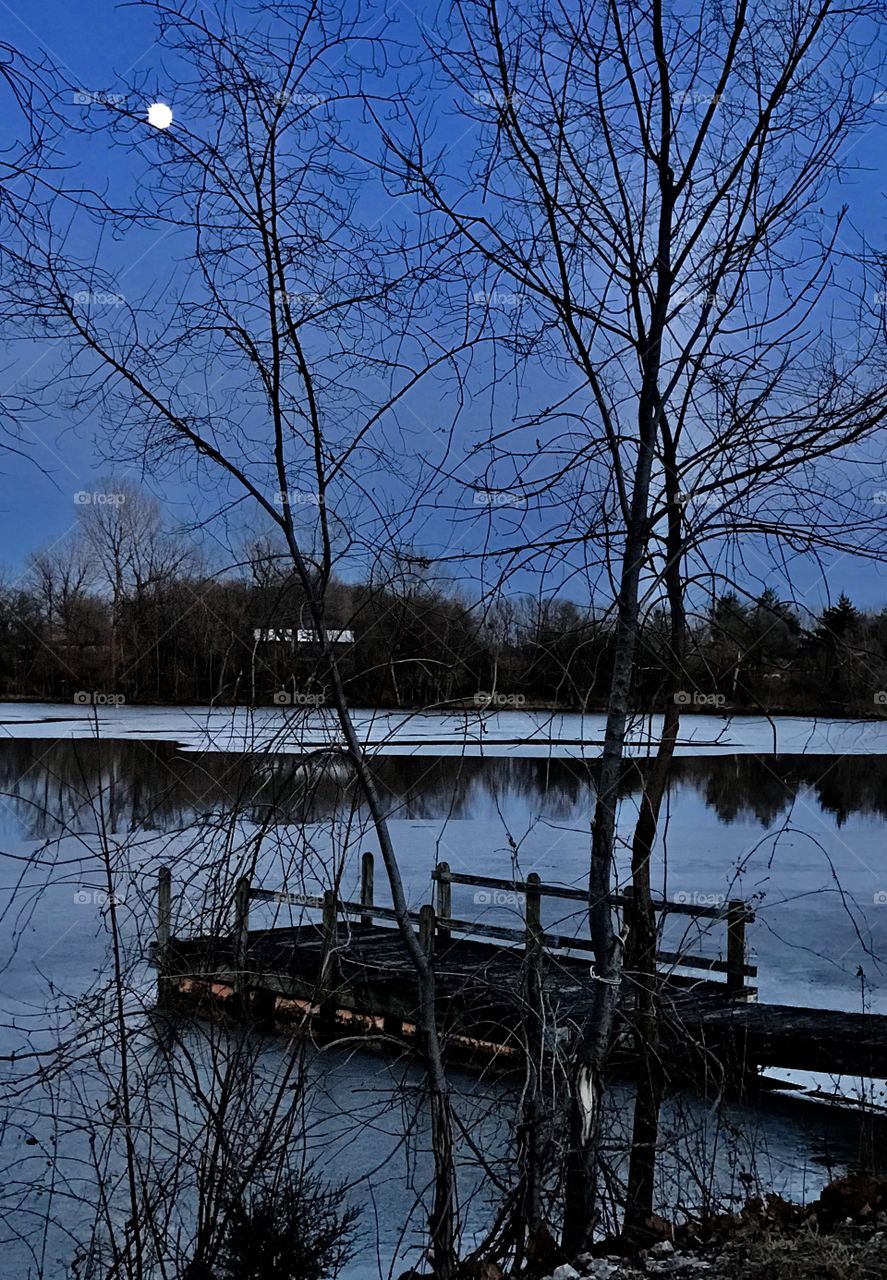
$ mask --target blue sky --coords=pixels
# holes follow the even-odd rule
[[[163,69],[151,13],[137,4],[120,6],[98,0],[46,0],[38,6],[23,0],[0,0],[0,29],[3,39],[32,55],[47,54],[86,92],[115,92],[116,87],[138,76],[147,102],[155,98],[176,105],[176,85]],[[74,493],[91,489],[113,461],[113,443],[97,447],[88,421],[75,424],[59,405],[24,427],[23,454],[1,456],[0,543],[7,572],[17,573],[29,551],[63,536],[75,518]],[[857,161],[863,169],[835,197],[849,206],[849,224],[865,233],[873,247],[884,249],[886,110],[883,121],[855,143]],[[844,589],[860,603],[880,606],[887,602],[887,565],[843,559],[828,562],[824,576],[812,562],[796,573],[797,589],[811,604]],[[178,270],[175,248],[166,237],[144,232],[137,242],[109,248],[137,291],[148,291]],[[185,521],[206,507],[187,482],[169,469],[160,482],[147,479],[146,486],[158,492],[173,518]],[[9,389],[37,361],[47,359],[44,348],[14,346],[0,364],[0,377]],[[128,169],[128,178],[138,171],[139,157],[133,157],[131,169],[125,154],[117,147],[109,161],[107,151],[97,155],[92,180],[112,184]],[[443,409],[431,390],[416,399],[414,407],[430,432]],[[416,39],[423,15],[397,2],[392,8],[401,21],[404,40]],[[429,550],[454,546],[452,528],[424,526]],[[762,581],[769,577],[766,563],[756,564],[753,553],[749,560]],[[1,101],[7,131],[13,115],[9,102]]]

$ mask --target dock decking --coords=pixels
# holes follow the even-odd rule
[[[417,996],[413,968],[390,909],[373,903],[371,855],[364,855],[361,902],[343,902],[330,892],[321,897],[255,888],[241,880],[236,893],[234,928],[226,935],[172,937],[170,873],[161,872],[157,949],[160,1003],[233,998],[240,1016],[268,1025],[288,1009],[306,1013],[330,1033],[347,1022],[348,1029],[409,1039],[416,1020]],[[591,943],[585,938],[560,936],[541,930],[540,905],[543,896],[588,902],[581,890],[542,884],[536,876],[513,884],[478,876],[458,876],[442,863],[435,874],[438,901],[412,916],[427,954],[433,957],[441,1028],[448,1050],[460,1057],[507,1058],[522,1051],[528,1022],[527,990],[540,992],[537,1009],[529,1011],[548,1049],[567,1046],[592,1006]],[[660,902],[658,912],[698,917],[727,925],[725,960],[685,950],[659,952],[664,1050],[676,1074],[687,1070],[696,1077],[715,1067],[734,1081],[753,1079],[759,1068],[801,1069],[872,1078],[887,1077],[887,1016],[757,1003],[748,981],[758,971],[747,961],[745,927],[753,918],[741,901],[719,907]],[[452,919],[450,891],[453,883],[505,890],[524,902],[525,929]],[[285,927],[249,928],[250,903],[258,900],[294,905],[323,919]],[[632,975],[625,972],[613,1058],[629,1065],[632,1055]],[[526,986],[529,965],[535,966],[535,985]]]

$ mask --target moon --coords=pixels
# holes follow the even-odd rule
[[[167,104],[160,102],[156,102],[149,105],[147,116],[149,124],[159,129],[167,129],[171,124],[173,120],[173,113],[171,109]]]

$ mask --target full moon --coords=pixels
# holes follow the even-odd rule
[[[148,107],[148,123],[159,129],[165,129],[169,127],[173,119],[173,114],[171,109],[167,104],[160,102],[155,102]]]

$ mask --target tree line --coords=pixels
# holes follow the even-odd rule
[[[127,481],[107,484],[108,501],[80,505],[73,535],[51,549],[33,554],[19,583],[0,586],[0,684],[4,697],[70,700],[83,696],[115,697],[127,702],[324,705],[323,665],[309,624],[307,594],[295,574],[266,539],[251,543],[238,566],[223,572],[208,569],[192,542],[167,527],[159,502]],[[608,615],[568,599],[502,595],[492,602],[472,600],[453,582],[432,576],[420,558],[394,560],[360,582],[331,581],[326,595],[329,629],[352,637],[340,642],[343,679],[352,705],[416,708],[478,707],[496,709],[546,706],[577,711],[604,707],[612,675],[614,628]],[[858,610],[846,595],[814,614],[784,601],[769,587],[756,598],[744,599],[730,589],[694,613],[680,670],[680,699],[687,709],[876,711],[887,699],[887,611]],[[632,690],[638,709],[660,707],[676,676],[666,609],[645,614]]]

